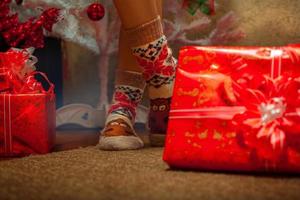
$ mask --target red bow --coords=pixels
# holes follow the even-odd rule
[[[234,117],[233,122],[238,130],[243,132],[247,145],[255,148],[262,157],[268,157],[274,155],[274,151],[280,153],[285,147],[287,137],[292,136],[299,135],[300,131],[300,82],[299,78],[293,78],[291,77],[287,78],[279,77],[276,79],[272,79],[266,76],[262,85],[264,93],[258,89],[253,89],[237,88],[238,103],[239,102],[246,107],[246,112],[245,112]],[[268,150],[265,146],[269,146]]]
[[[52,92],[54,86],[49,81],[44,74],[39,72],[35,72],[35,68],[34,64],[37,62],[37,58],[32,55],[32,49],[20,50],[22,49],[12,49],[0,55],[0,63],[1,75],[3,79],[6,83],[7,88],[0,88],[0,92],[7,92],[11,94],[39,93]],[[43,76],[50,86],[49,90],[45,91],[41,84],[37,81],[34,76],[38,73]]]

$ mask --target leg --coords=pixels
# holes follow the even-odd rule
[[[123,0],[114,0],[115,3],[124,27],[127,31],[129,40],[129,45],[135,58],[142,69],[144,77],[147,83],[150,101],[149,125],[150,131],[150,139],[156,143],[156,138],[164,138],[167,126],[170,100],[171,100],[175,69],[176,64],[168,47],[166,38],[163,33],[162,24],[160,17],[162,8],[162,1],[154,0],[127,0],[126,4]],[[128,6],[129,2],[135,2],[135,4]],[[160,146],[164,143],[161,139],[161,142]]]
[[[114,150],[137,149],[143,147],[143,143],[137,136],[133,128],[134,124],[134,119],[137,105],[141,100],[144,88],[145,82],[142,78],[141,69],[136,60],[132,54],[128,37],[122,27],[120,32],[119,45],[119,52],[118,65],[116,77],[115,88],[112,105],[110,107],[106,121],[106,123],[101,135],[99,143],[99,147],[104,150]],[[144,7],[141,3],[139,6]]]
[[[122,27],[120,32],[119,45],[119,57],[118,61],[119,61],[118,69],[126,71],[130,71],[141,72],[142,70],[133,56],[130,47],[130,43],[127,36],[126,37],[126,33],[123,29],[125,28],[123,27]],[[156,0],[155,4],[156,8],[155,7],[156,10],[155,15],[159,14],[162,18],[162,6],[163,0]],[[152,17],[144,16],[145,20],[150,19]],[[127,24],[131,25],[131,20],[130,22],[127,18],[123,20],[128,20]],[[153,11],[151,11],[151,15],[153,15]],[[133,25],[134,25],[139,23],[133,23]],[[151,5],[154,3],[150,2]]]
[[[132,71],[117,70],[114,95],[112,104],[110,106],[104,129],[102,131],[100,138],[99,145],[100,149],[107,150],[121,150],[138,149],[143,147],[143,143],[134,130],[134,124],[136,112],[136,108],[142,99],[142,97],[145,85],[145,81],[140,73]]]
[[[156,0],[156,7],[157,11],[161,17],[162,19],[163,17],[163,9],[162,11],[163,4],[163,0]]]
[[[151,109],[149,115],[149,123],[151,135],[155,136],[154,132],[161,134],[163,139],[166,131],[166,126],[168,115],[170,98],[172,93],[172,89],[175,67],[175,63],[170,51],[167,47],[166,39],[162,32],[162,27],[160,17],[162,14],[162,0],[115,0],[115,4],[119,13],[123,26],[124,32],[122,32],[120,42],[120,62],[119,69],[137,71],[142,70],[144,77],[148,84]],[[163,141],[159,143],[163,146]],[[156,73],[147,73],[151,71]],[[135,56],[133,60],[132,54]],[[116,125],[115,121],[113,124]]]
[[[121,28],[119,40],[119,53],[118,62],[113,99],[108,112],[104,129],[102,131],[99,142],[99,148],[105,150],[121,150],[138,149],[143,147],[143,142],[137,135],[134,130],[136,108],[142,99],[145,83],[141,73],[141,69],[132,55],[125,32]]]
[[[158,15],[159,15],[157,8],[156,1],[158,0],[114,0],[114,3],[116,7],[122,23],[124,29],[129,29],[134,28],[147,22],[153,19]]]
[[[124,71],[132,71],[141,73],[142,71],[142,70],[133,56],[131,50],[129,46],[129,42],[125,31],[121,28],[119,40],[119,50],[118,65],[118,69]]]

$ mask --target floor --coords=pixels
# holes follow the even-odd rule
[[[99,130],[91,129],[75,129],[71,130],[58,130],[56,134],[56,143],[54,151],[60,151],[74,149],[79,147],[83,147],[92,146],[96,145],[99,139]]]
[[[226,200],[232,199],[279,200],[283,199],[300,200],[300,176],[278,176],[247,174],[220,173],[172,170],[162,161],[163,148],[152,148],[148,145],[143,149],[136,151],[100,151],[96,146],[99,135],[97,130],[65,130],[57,132],[57,144],[53,153],[3,161],[0,162],[0,199],[7,200],[22,199],[27,200],[48,200],[53,199],[90,200],[116,200],[120,199],[125,200],[149,200],[154,199],[161,200],[166,199],[175,200],[196,199],[207,200],[211,199]],[[147,134],[141,134],[143,140],[147,143]]]

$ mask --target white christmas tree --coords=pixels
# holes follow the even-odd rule
[[[212,18],[215,16],[209,16],[197,11],[193,16],[186,11],[182,7],[178,1],[170,0],[165,0],[164,13],[165,16],[172,16],[164,18],[164,31],[168,38],[168,40],[171,44],[190,45],[222,45],[237,41],[244,37],[244,33],[238,28],[238,18],[232,10],[217,19],[214,25]],[[207,35],[202,33],[208,29],[211,29]],[[213,26],[213,28],[209,27]]]
[[[51,35],[65,40],[74,42],[90,50],[99,55],[98,71],[100,82],[100,95],[97,110],[88,105],[76,104],[73,107],[69,105],[58,110],[65,115],[60,117],[62,119],[69,119],[64,121],[74,122],[79,119],[88,112],[93,116],[90,122],[81,122],[88,127],[103,126],[106,108],[109,104],[108,93],[108,82],[109,62],[112,54],[117,51],[118,37],[120,23],[111,0],[107,1],[101,1],[106,10],[105,16],[101,21],[95,22],[88,19],[86,15],[86,7],[95,1],[91,0],[79,0],[75,1],[63,0],[24,0],[21,6],[13,5],[13,8],[19,12],[24,19],[39,14],[47,8],[54,7],[61,9],[61,20],[53,28]],[[193,17],[183,9],[178,1],[172,0],[164,0],[164,22],[165,32],[172,47],[186,45],[211,45],[226,44],[239,40],[244,36],[243,32],[238,29],[238,20],[233,11],[224,14],[219,18],[213,20],[211,16],[208,16],[198,11]],[[141,106],[138,112],[138,122],[146,122],[147,114],[147,109]],[[210,29],[209,33],[204,34],[203,31]]]
[[[87,18],[86,7],[95,2],[91,0],[79,0],[75,1],[59,0],[24,0],[21,6],[12,3],[12,8],[19,13],[21,18],[26,19],[38,15],[45,9],[53,7],[61,9],[60,14],[61,14],[60,21],[54,25],[53,30],[49,35],[60,38],[64,40],[76,43],[90,50],[99,55],[98,60],[98,75],[100,82],[99,101],[96,109],[95,109],[88,105],[78,104],[68,105],[58,110],[59,120],[58,125],[65,123],[71,122],[75,123],[80,121],[82,115],[86,115],[87,112],[91,116],[80,124],[87,127],[102,126],[104,122],[104,117],[109,104],[108,93],[108,88],[109,60],[110,56],[118,50],[117,46],[118,42],[119,28],[120,23],[118,19],[117,14],[111,1],[107,1],[103,2],[106,12],[104,18],[96,22]]]

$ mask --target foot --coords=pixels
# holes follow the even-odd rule
[[[105,127],[101,133],[100,139],[99,142],[99,148],[103,150],[133,150],[142,148],[144,145],[143,141],[139,138],[132,127],[125,120],[121,119],[116,119],[114,120],[109,122]]]
[[[170,105],[171,98],[156,98],[158,99],[154,99],[150,100],[149,122],[150,136],[150,142],[152,146],[164,146],[165,139],[167,130],[168,119],[169,115]]]

